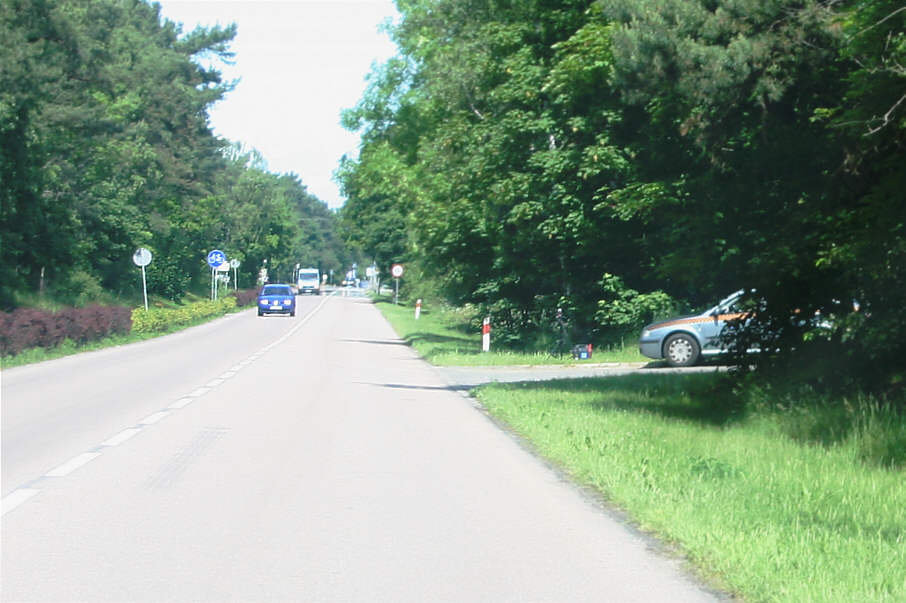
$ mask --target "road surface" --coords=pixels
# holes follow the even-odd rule
[[[2,601],[715,601],[720,597],[690,579],[679,561],[663,556],[652,543],[600,508],[509,437],[399,339],[368,300],[327,296],[300,299],[296,317],[256,317],[252,310],[158,340],[2,371]]]

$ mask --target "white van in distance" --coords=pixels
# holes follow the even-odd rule
[[[311,293],[310,294],[320,295],[320,274],[318,269],[314,268],[303,268],[299,270],[297,278],[297,285],[299,294]]]

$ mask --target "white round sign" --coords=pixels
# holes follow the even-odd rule
[[[240,261],[237,259],[233,259],[231,260],[230,261],[230,266],[235,269],[236,267],[237,269],[240,265]]]
[[[403,275],[404,271],[403,265],[399,264],[394,264],[391,269],[391,273],[394,278],[399,278]]]
[[[142,267],[146,266],[151,263],[152,258],[152,254],[148,249],[144,248],[138,248],[134,253],[133,257],[133,261],[137,266]]]

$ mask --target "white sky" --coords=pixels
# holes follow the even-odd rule
[[[373,63],[385,61],[395,53],[395,45],[378,28],[386,19],[399,17],[391,0],[158,0],[164,18],[183,24],[184,34],[198,26],[237,24],[238,32],[231,47],[235,54],[235,65],[220,66],[226,80],[241,78],[238,87],[210,110],[211,124],[216,134],[260,151],[272,173],[297,173],[310,192],[333,208],[341,206],[344,200],[332,178],[343,154],[357,156],[359,138],[340,126],[340,111],[355,106],[365,89],[365,78]]]

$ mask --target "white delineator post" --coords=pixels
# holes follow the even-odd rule
[[[422,299],[417,299],[417,301],[415,307],[415,318],[417,321],[420,317],[422,303]]]
[[[487,353],[490,349],[490,317],[486,317],[483,321],[482,330],[482,350]]]

